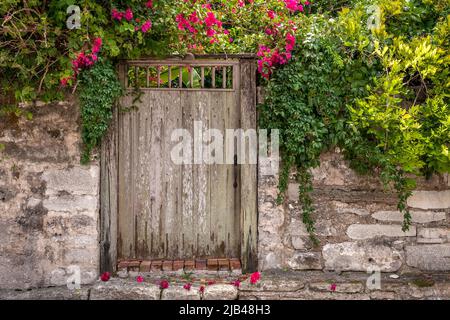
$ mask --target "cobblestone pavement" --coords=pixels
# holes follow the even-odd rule
[[[0,290],[0,299],[40,299],[111,300],[237,300],[315,300],[319,299],[326,300],[411,299],[423,299],[450,300],[450,273],[420,275],[399,275],[386,273],[381,275],[379,288],[372,287],[371,281],[367,282],[369,275],[364,273],[343,273],[339,275],[335,273],[313,272],[278,272],[262,274],[261,280],[251,285],[248,278],[242,281],[239,288],[230,283],[240,277],[231,274],[225,275],[211,274],[169,275],[142,274],[144,280],[141,284],[135,280],[136,274],[130,274],[112,278],[106,282],[99,281],[89,286],[84,286],[80,289],[70,290],[66,287],[59,287],[32,289],[24,291]],[[161,290],[159,283],[160,279],[169,279],[169,287]],[[185,283],[191,283],[190,291],[184,288]]]

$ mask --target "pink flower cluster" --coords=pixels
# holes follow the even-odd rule
[[[265,46],[260,46],[257,54],[261,59],[258,60],[258,70],[263,77],[267,79],[271,76],[272,70],[275,66],[286,64],[290,60],[292,56],[292,51],[294,48],[296,41],[295,37],[290,33],[288,33],[285,38],[286,43],[285,48],[285,52],[280,52],[279,48],[271,49]]]
[[[176,21],[178,24],[178,28],[179,30],[183,30],[187,29],[190,32],[194,34],[198,33],[198,31],[193,25],[197,24],[201,25],[204,23],[197,17],[197,12],[194,12],[189,15],[187,19],[185,18],[184,14],[178,14],[176,17]]]
[[[62,86],[66,86],[71,78],[75,80],[77,76],[82,69],[88,68],[94,65],[98,60],[98,54],[102,46],[102,38],[95,38],[92,44],[91,53],[82,52],[78,53],[76,57],[72,62],[73,77],[69,77],[63,78],[59,81]]]
[[[141,31],[144,33],[145,33],[149,30],[151,29],[152,25],[151,21],[149,20],[146,21],[146,23],[145,21],[141,27]]]
[[[192,283],[188,283],[184,284],[183,288],[186,290],[190,291],[192,285],[190,284]]]
[[[133,11],[129,8],[125,10],[127,11],[121,12],[114,8],[111,12],[111,16],[113,20],[121,21],[123,19],[127,20],[129,22],[133,20],[133,15],[134,17]],[[150,20],[146,20],[141,26],[137,25],[136,27],[135,25],[135,31],[138,31],[139,29],[144,33],[148,32],[151,28],[152,27],[152,23]],[[148,8],[152,8],[153,6],[153,2],[154,1],[150,0],[146,2],[145,6]],[[135,18],[134,22],[138,23],[140,22],[140,18]]]
[[[250,278],[250,282],[251,284],[255,284],[260,280],[261,276],[260,272],[254,272],[251,276]]]
[[[120,21],[121,21],[123,17],[125,20],[130,21],[133,19],[133,13],[131,9],[129,7],[125,12],[121,12],[114,8],[111,13],[112,19]]]
[[[284,0],[286,6],[290,11],[294,12],[298,11],[303,12],[303,5],[297,0]]]
[[[81,69],[91,67],[98,59],[98,52],[100,51],[102,44],[102,39],[100,38],[96,38],[93,42],[91,53],[80,52],[77,56],[72,62],[73,69],[76,75],[77,74],[78,74]]]
[[[215,14],[211,10],[210,4],[206,4],[202,6],[210,11],[206,12],[206,16],[203,20],[199,17],[197,12],[195,11],[186,17],[184,14],[178,14],[175,19],[178,24],[178,29],[184,31],[182,30],[187,30],[194,35],[198,33],[200,28],[204,26],[207,38],[211,38],[209,43],[219,42],[216,36],[218,33],[220,31],[227,35],[230,33],[227,29],[222,30],[222,22],[216,18]],[[232,40],[230,37],[230,43]]]

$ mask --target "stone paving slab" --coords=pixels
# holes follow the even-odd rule
[[[170,282],[168,289],[160,289],[157,278],[146,277],[144,283],[139,283],[133,278],[113,278],[106,282],[98,281],[90,286],[84,286],[79,290],[70,291],[65,287],[60,287],[37,289],[26,291],[0,290],[0,300],[11,299],[35,299],[42,300],[59,299],[124,300],[266,300],[375,300],[396,299],[400,300],[421,299],[450,300],[450,273],[438,273],[423,275],[382,273],[380,288],[372,288],[367,285],[369,275],[361,272],[343,273],[339,274],[331,272],[310,271],[306,272],[281,272],[263,273],[260,281],[255,284],[250,284],[248,279],[242,282],[239,288],[229,283],[214,283],[202,275],[196,278],[201,279],[201,283],[193,283],[190,290],[186,290],[181,282]],[[203,285],[204,281],[210,282]]]

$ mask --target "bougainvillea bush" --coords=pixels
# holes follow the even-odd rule
[[[259,76],[268,87],[267,101],[260,109],[262,126],[280,129],[284,169],[280,182],[280,201],[287,184],[289,169],[294,165],[300,185],[300,199],[303,204],[303,219],[310,232],[314,233],[313,216],[314,205],[309,195],[311,188],[310,169],[318,165],[319,155],[327,149],[338,146],[355,169],[362,173],[377,173],[388,187],[393,187],[399,194],[399,208],[405,215],[404,229],[408,228],[410,218],[406,206],[406,200],[415,185],[410,177],[450,171],[449,54],[449,0],[214,0],[125,0],[111,1],[77,0],[39,1],[2,0],[0,4],[0,55],[1,93],[13,92],[17,101],[61,99],[66,92],[74,92],[80,96],[85,153],[82,159],[88,161],[92,149],[97,145],[108,126],[114,101],[123,93],[115,72],[115,63],[121,59],[191,53],[254,53],[257,58]],[[68,28],[67,22],[75,22],[70,5],[79,5],[80,28]],[[21,114],[11,106],[1,106],[0,116],[8,110]]]
[[[289,60],[296,41],[295,32],[301,22],[302,17],[310,4],[308,1],[301,2],[296,0],[240,0],[218,1],[194,0],[147,0],[101,1],[88,0],[32,1],[4,0],[0,5],[1,38],[0,65],[3,77],[2,86],[14,90],[19,100],[40,99],[51,99],[61,94],[60,86],[76,86],[78,72],[83,69],[92,67],[100,56],[111,59],[132,58],[154,55],[182,54],[187,52],[200,53],[259,53],[261,57],[260,71],[268,77],[275,65],[284,64]],[[75,11],[67,12],[70,5],[79,5],[80,28],[68,29],[67,22],[74,22]]]

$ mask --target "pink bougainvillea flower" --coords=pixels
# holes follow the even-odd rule
[[[260,280],[261,276],[260,272],[254,272],[251,276],[250,278],[250,282],[251,284],[255,284]]]
[[[274,19],[275,17],[275,12],[272,10],[268,10],[267,12],[268,16],[270,19]]]
[[[208,30],[207,28],[206,35],[209,37],[213,37],[216,33],[216,31],[214,29],[210,28]]]
[[[189,291],[190,290],[192,285],[190,284],[192,283],[186,283],[183,287],[184,289]]]
[[[188,18],[190,22],[196,24],[194,23],[199,23],[202,21],[198,18],[197,14],[198,13],[194,11],[194,12],[190,14]]]
[[[118,11],[117,9],[112,9],[111,15],[114,20],[122,21],[121,20],[123,16],[123,13]]]
[[[102,279],[100,280],[105,282],[109,281],[110,277],[110,273],[109,272],[105,272],[101,275],[100,279]]]
[[[169,286],[169,282],[166,280],[162,280],[160,283],[160,288],[163,289],[167,289]]]
[[[210,27],[217,23],[215,22],[217,21],[213,12],[209,11],[211,12],[207,12],[207,16],[204,21],[206,26],[209,27]]]
[[[152,8],[153,6],[153,0],[148,0],[150,1],[147,1],[145,6],[148,8]]]
[[[206,284],[211,285],[212,285],[216,283],[217,282],[213,280],[209,280],[211,281],[207,281],[209,282]]]
[[[61,86],[65,87],[68,83],[69,78],[67,77],[65,78],[60,79],[60,82]]]
[[[298,11],[303,11],[303,7],[302,4],[300,4],[298,0],[284,0],[286,6],[289,10],[293,12]]]
[[[100,38],[96,38],[95,40],[94,38],[92,49],[92,53],[95,54],[99,52],[102,45],[102,39]]]
[[[336,292],[336,288],[337,286],[335,283],[331,284],[330,289],[330,290],[334,292],[335,290]]]
[[[131,21],[133,18],[133,13],[131,9],[129,8],[125,11],[125,15],[124,16],[127,21]]]
[[[231,283],[231,284],[238,288],[239,288],[241,283],[240,280],[236,280],[232,282]]]
[[[144,280],[145,279],[141,276],[137,276],[136,280],[138,283],[142,283]]]
[[[150,20],[148,20],[142,25],[141,30],[144,33],[146,33],[150,28],[151,30],[152,24]]]
[[[205,287],[204,286],[200,286],[199,291],[202,293],[204,293]]]

